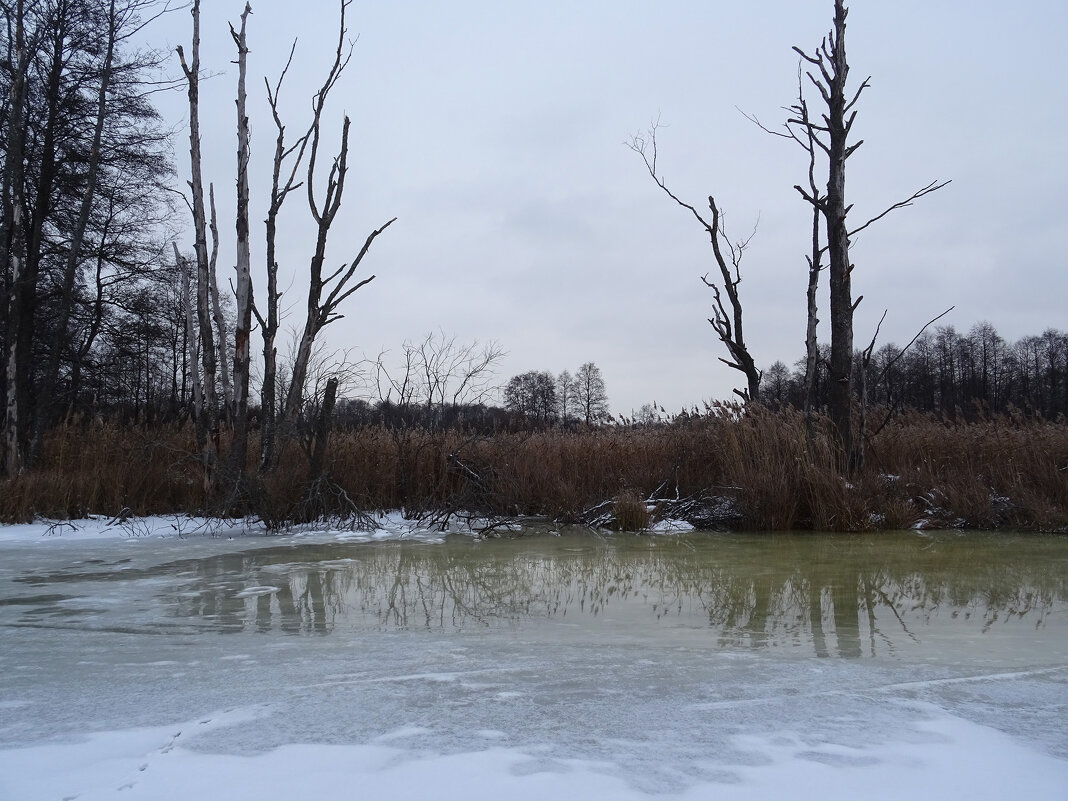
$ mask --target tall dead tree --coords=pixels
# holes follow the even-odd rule
[[[794,187],[824,221],[826,246],[819,245],[818,228],[814,226],[812,255],[809,259],[809,328],[807,338],[810,377],[814,376],[815,342],[815,287],[820,269],[820,258],[825,251],[828,259],[830,307],[829,415],[834,432],[839,468],[845,472],[855,471],[863,462],[863,439],[855,435],[853,401],[853,317],[862,297],[853,300],[851,282],[850,241],[853,236],[896,209],[911,205],[913,201],[945,186],[950,182],[932,182],[854,229],[848,228],[847,217],[852,207],[846,201],[846,166],[848,160],[864,141],[850,142],[850,136],[857,113],[855,107],[870,79],[866,79],[851,93],[847,86],[849,69],[845,42],[847,9],[843,0],[835,0],[833,28],[811,55],[796,46],[795,51],[810,67],[807,76],[818,92],[826,110],[817,121],[811,118],[802,90],[797,105],[790,108],[786,134],[800,143],[809,153],[809,187]],[[827,193],[820,195],[815,180],[815,156],[817,148],[826,156],[828,167]]]
[[[321,118],[329,94],[339,79],[351,56],[351,46],[345,50],[345,10],[352,0],[342,0],[338,42],[334,62],[324,83],[313,99],[313,116],[308,138],[307,197],[310,211],[317,227],[316,246],[310,262],[310,280],[307,301],[307,317],[297,350],[284,410],[285,422],[294,422],[302,410],[308,365],[315,339],[323,328],[341,317],[337,310],[344,300],[374,279],[374,275],[354,281],[355,274],[375,239],[394,222],[395,217],[371,232],[356,257],[324,277],[323,273],[328,235],[341,206],[347,173],[348,143],[350,120],[346,115],[343,121],[339,151],[329,170],[324,195],[321,202],[316,198],[314,182],[321,138]]]
[[[808,161],[807,178],[807,190],[798,185],[794,186],[810,204],[812,212],[810,249],[805,258],[807,263],[805,359],[804,393],[803,410],[805,418],[807,447],[811,456],[814,452],[816,413],[815,404],[816,383],[819,364],[819,354],[817,334],[819,321],[817,296],[820,274],[823,269],[823,255],[825,251],[822,241],[820,224],[824,197],[816,178],[818,144],[816,129],[812,123],[803,86],[803,71],[798,68],[798,101],[786,109],[789,115],[783,130],[768,129],[756,116],[746,115],[748,119],[766,132],[775,136],[791,139],[798,143],[806,153]]]
[[[249,146],[249,122],[246,110],[246,71],[248,50],[246,32],[247,17],[252,11],[251,5],[246,2],[238,32],[231,24],[230,29],[238,52],[237,125],[237,202],[236,225],[237,244],[235,289],[237,310],[233,375],[233,424],[234,434],[230,457],[230,470],[237,482],[244,473],[247,456],[249,375],[250,369],[250,341],[253,293],[250,269],[251,262],[249,234],[249,186],[248,182]]]
[[[264,315],[253,303],[252,308],[262,333],[264,369],[261,391],[261,439],[260,470],[268,469],[273,465],[275,452],[278,395],[277,382],[277,351],[276,342],[279,325],[279,305],[281,293],[278,288],[278,264],[276,258],[277,220],[282,207],[289,194],[303,184],[295,180],[308,143],[307,132],[288,148],[285,142],[285,126],[279,114],[279,96],[284,79],[291,65],[296,45],[295,40],[287,61],[274,87],[265,79],[267,96],[276,130],[270,201],[266,221],[266,263],[267,285]],[[288,169],[288,175],[283,182],[283,171]]]
[[[833,30],[812,56],[795,47],[799,55],[818,70],[819,76],[810,71],[808,75],[827,107],[822,124],[809,120],[804,123],[806,131],[826,154],[828,161],[828,178],[826,194],[822,199],[801,188],[797,191],[823,215],[827,241],[830,301],[829,415],[834,430],[840,467],[848,471],[856,467],[858,459],[853,436],[852,413],[853,317],[857,303],[852,300],[851,278],[852,266],[849,259],[850,240],[846,220],[848,212],[845,190],[846,161],[863,142],[849,143],[849,135],[856,116],[855,105],[868,83],[866,79],[849,99],[846,87],[849,69],[845,41],[847,11],[843,0],[836,0]]]
[[[205,472],[205,485],[207,490],[213,485],[217,454],[214,438],[217,429],[216,366],[214,341],[209,306],[209,259],[207,249],[207,225],[204,199],[199,118],[200,28],[200,0],[193,0],[191,12],[193,19],[191,62],[187,63],[182,45],[176,47],[188,87],[191,178],[189,184],[191,191],[197,265],[197,307],[203,370],[203,407],[196,412],[196,426],[197,442]]]
[[[729,359],[719,358],[723,363],[745,374],[747,386],[744,390],[734,390],[746,403],[759,401],[759,388],[762,375],[745,343],[743,325],[743,309],[739,291],[741,280],[740,261],[753,235],[733,243],[724,233],[721,212],[712,196],[707,197],[711,218],[710,222],[692,205],[682,200],[669,189],[657,168],[656,125],[644,136],[635,136],[629,145],[642,159],[652,179],[676,204],[689,211],[708,234],[719,273],[719,284],[715,279],[709,280],[707,272],[700,280],[713,291],[713,315],[709,322],[728,351]],[[729,311],[723,299],[722,293],[726,293]],[[729,256],[729,264],[724,252]]]

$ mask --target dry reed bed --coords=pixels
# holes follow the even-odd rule
[[[732,498],[748,529],[872,530],[916,525],[1006,527],[1052,531],[1068,530],[1068,425],[1006,416],[977,422],[950,421],[910,414],[891,421],[871,442],[864,470],[846,480],[835,471],[827,430],[820,427],[810,450],[799,413],[721,406],[704,416],[669,424],[637,428],[611,427],[577,431],[554,430],[475,436],[456,431],[434,432],[373,427],[333,432],[329,454],[330,477],[362,509],[406,509],[418,514],[457,507],[494,515],[542,515],[561,520],[576,520],[584,510],[613,497],[630,522],[643,520],[634,505],[659,489],[661,498],[704,493]],[[39,469],[0,484],[0,519],[7,521],[128,512],[139,515],[218,510],[218,498],[206,498],[189,427],[144,428],[97,425],[61,428],[50,433]],[[302,449],[290,443],[277,470],[250,482],[255,490],[231,501],[227,511],[282,516],[299,501],[307,465]]]

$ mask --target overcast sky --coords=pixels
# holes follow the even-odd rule
[[[705,231],[658,190],[625,142],[659,118],[660,167],[673,191],[699,206],[713,193],[734,239],[758,229],[742,265],[747,341],[759,365],[802,357],[809,212],[792,187],[805,180],[806,156],[797,146],[760,132],[738,109],[777,127],[796,94],[798,59],[791,46],[812,49],[831,27],[831,0],[602,1],[355,0],[348,12],[349,35],[358,38],[351,63],[330,101],[323,141],[336,148],[343,112],[352,118],[349,183],[327,253],[330,266],[352,258],[370,231],[395,215],[399,220],[377,241],[364,264],[378,278],[345,302],[344,319],[325,330],[331,345],[373,355],[438,329],[465,341],[497,340],[509,353],[500,366],[501,381],[526,370],[572,371],[588,360],[601,366],[614,411],[627,413],[654,399],[671,410],[727,396],[744,378],[717,360],[724,353],[707,320],[712,296],[698,278],[715,267]],[[883,309],[889,309],[881,340],[904,344],[926,320],[955,304],[947,322],[962,330],[987,319],[1008,339],[1068,325],[1068,48],[1068,5],[1062,0],[1027,0],[1014,4],[977,0],[855,0],[850,11],[847,44],[854,86],[871,74],[854,131],[865,143],[849,162],[847,195],[858,223],[937,178],[951,185],[855,237],[856,342],[866,344]],[[338,1],[254,0],[249,22],[254,281],[262,298],[264,220],[274,136],[263,91],[263,76],[277,77],[295,36],[298,50],[282,97],[292,135],[306,127],[310,98],[328,69],[337,35]],[[223,238],[219,274],[226,276],[234,261],[235,49],[226,23],[238,20],[245,0],[205,0],[202,19],[202,117],[206,181],[215,181]],[[288,326],[303,325],[306,265],[314,244],[305,197],[296,193],[284,209],[279,241]],[[159,48],[189,42],[191,17],[181,10],[154,24],[147,34]],[[188,116],[180,93],[161,101],[168,122],[180,126]],[[175,155],[183,181],[188,175],[187,140],[177,136]]]

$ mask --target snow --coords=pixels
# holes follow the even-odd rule
[[[216,539],[233,540],[269,536],[263,524],[257,520],[223,520],[182,515],[118,518],[95,516],[81,520],[40,520],[26,524],[0,525],[0,544],[26,542],[159,539]],[[361,542],[393,540],[441,541],[442,532],[427,529],[399,512],[378,514],[376,529],[369,531],[357,531],[312,524],[297,527],[285,533],[287,538],[300,540],[310,538],[348,542]]]
[[[214,729],[247,725],[255,715],[247,710],[231,710],[166,726],[95,733],[72,742],[40,744],[0,751],[0,798],[23,801],[138,799],[226,799],[230,801],[306,798],[436,799],[440,801],[542,801],[546,798],[621,801],[651,797],[624,781],[613,763],[574,759],[547,758],[536,749],[524,750],[495,744],[504,736],[499,732],[472,731],[472,749],[458,753],[410,752],[394,743],[427,730],[411,727],[382,735],[375,743],[347,745],[289,744],[250,756],[197,752],[197,736]],[[766,799],[858,799],[897,801],[901,799],[1063,799],[1068,788],[1068,763],[1027,749],[1003,733],[930,709],[909,740],[890,742],[877,748],[818,742],[794,731],[735,737],[740,759],[723,760],[710,753],[703,768],[717,780],[699,781],[681,791],[654,795],[659,799],[761,800]]]
[[[285,537],[267,536],[253,525],[166,518],[0,527],[0,801],[369,798],[378,800],[711,799],[1068,799],[1068,604],[1056,593],[1030,612],[993,617],[968,598],[956,601],[925,595],[899,609],[900,625],[883,607],[867,658],[834,657],[837,629],[827,621],[829,659],[814,657],[801,629],[787,627],[778,637],[728,637],[711,625],[698,595],[673,596],[656,571],[670,568],[671,538],[551,538],[529,545],[517,540],[486,543],[422,529],[393,514],[371,532],[307,529]],[[650,574],[636,558],[603,589],[594,576],[629,543],[659,555]],[[927,551],[939,545],[927,535],[914,535]],[[575,580],[560,576],[575,558]],[[560,584],[531,586],[531,576]],[[717,542],[740,548],[734,535]],[[282,597],[296,609],[283,615]]]

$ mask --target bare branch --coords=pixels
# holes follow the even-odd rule
[[[913,193],[909,198],[898,202],[892,205],[857,228],[849,231],[849,236],[851,237],[867,228],[874,223],[880,220],[895,210],[911,206],[915,200],[939,190],[951,183],[951,179],[940,183],[935,180]]]

